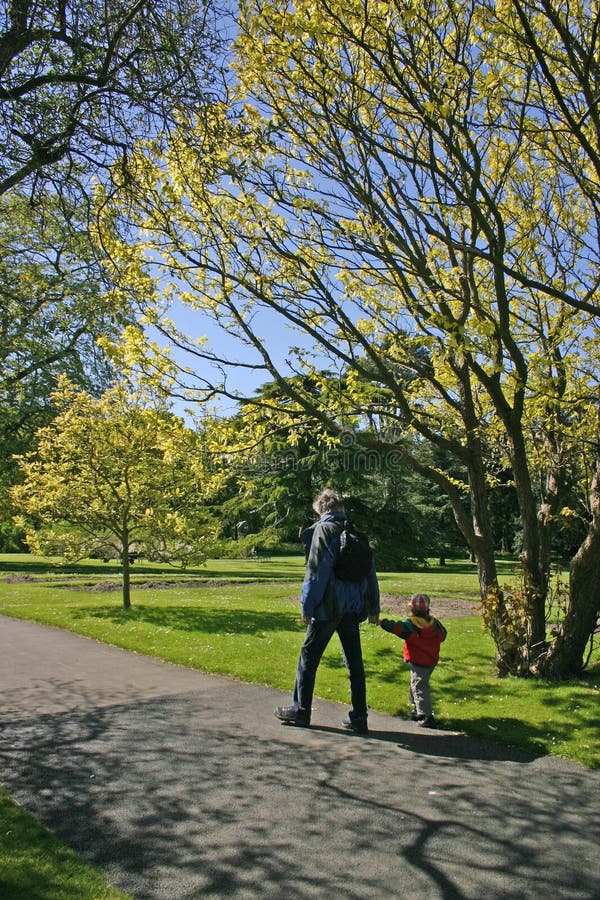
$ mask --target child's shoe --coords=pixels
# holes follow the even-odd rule
[[[433,714],[427,716],[422,716],[418,718],[417,723],[417,727],[427,728],[431,728],[435,727],[436,723]]]

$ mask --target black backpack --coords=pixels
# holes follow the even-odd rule
[[[369,544],[369,538],[365,533],[354,527],[350,520],[346,518],[340,536],[340,549],[337,561],[334,567],[334,571],[337,578],[344,581],[359,582],[370,573],[373,562],[373,554]]]

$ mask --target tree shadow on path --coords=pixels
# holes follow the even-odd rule
[[[410,883],[413,897],[517,897],[596,898],[598,879],[597,838],[600,778],[575,768],[540,767],[524,754],[490,745],[473,744],[462,735],[376,730],[364,738],[324,724],[308,729],[283,728],[264,707],[264,688],[216,681],[196,692],[51,714],[14,717],[4,724],[0,754],[3,780],[15,797],[72,848],[106,871],[114,883],[138,898],[270,897],[313,898],[343,893],[349,899],[398,896],[398,884]],[[319,716],[340,711],[336,704],[321,704]]]

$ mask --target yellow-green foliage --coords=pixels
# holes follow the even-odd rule
[[[61,552],[66,559],[82,558],[94,551],[120,557],[130,550],[143,551],[147,557],[189,561],[203,559],[202,535],[198,534],[189,514],[194,508],[200,492],[193,472],[199,458],[194,447],[195,437],[180,419],[168,413],[162,406],[148,402],[122,384],[116,385],[99,398],[94,398],[62,379],[53,399],[60,411],[51,424],[37,432],[37,448],[19,460],[24,481],[12,490],[13,503],[23,514],[29,545],[36,550],[53,555]]]

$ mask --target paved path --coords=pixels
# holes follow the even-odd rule
[[[339,726],[346,708],[334,703],[317,700],[311,730],[284,727],[272,715],[273,706],[290,701],[287,693],[204,675],[57,630],[0,616],[0,779],[20,802],[86,859],[103,868],[114,883],[140,900],[185,900],[189,898],[374,898],[434,898],[588,900],[600,898],[600,774],[554,759],[532,760],[525,754],[442,731],[421,731],[410,722],[371,713],[369,737],[349,735]]]

